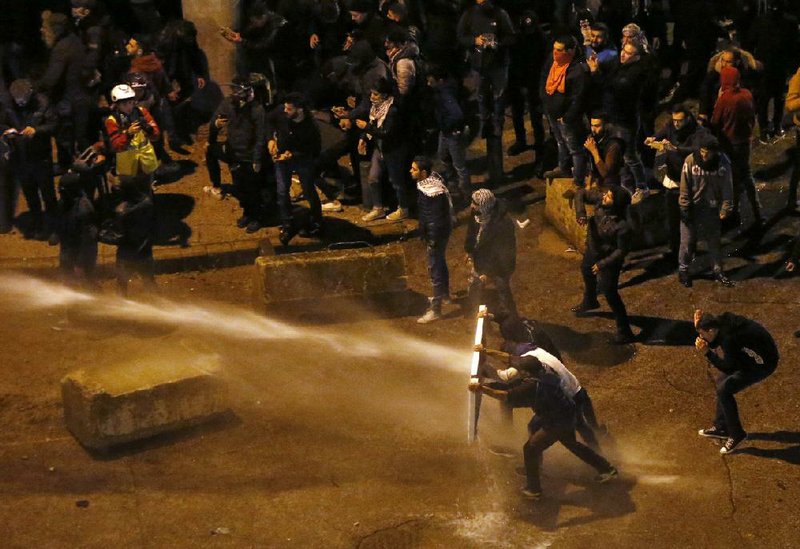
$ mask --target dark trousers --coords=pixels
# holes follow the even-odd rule
[[[221,169],[220,162],[223,161],[227,163],[230,161],[223,143],[209,143],[206,152],[206,165],[210,180],[214,188],[221,188]]]
[[[446,252],[449,235],[444,236],[426,243],[428,272],[432,283],[432,298],[440,303],[442,298],[449,296],[449,272],[446,260]]]
[[[800,182],[800,128],[794,127],[795,137],[795,143],[794,148],[789,150],[788,153],[791,159],[791,173],[789,185],[789,192],[787,198],[787,208],[792,210],[797,208],[797,196],[798,182]]]
[[[321,223],[322,219],[321,204],[315,186],[315,173],[313,159],[295,157],[289,160],[275,163],[275,170],[277,185],[277,199],[281,224],[285,227],[290,226],[292,221],[292,207],[290,197],[291,177],[294,172],[298,175],[304,196],[309,203],[311,212],[310,221],[313,226]]]
[[[518,316],[517,310],[511,289],[511,275],[505,277],[488,275],[489,281],[494,287],[497,293],[497,302],[495,306],[498,311],[514,316]],[[476,311],[479,304],[485,304],[486,300],[485,290],[485,286],[480,280],[479,273],[472,272],[468,288],[468,299],[471,311]],[[491,311],[493,307],[489,307]]]
[[[725,152],[728,154],[731,161],[732,171],[733,195],[733,205],[735,213],[740,213],[739,209],[742,190],[744,190],[750,203],[753,215],[756,222],[760,219],[760,204],[758,198],[754,179],[752,175],[750,160],[751,147],[749,142],[731,145],[725,148]]]
[[[155,289],[155,265],[151,249],[148,254],[129,253],[118,248],[116,259],[115,271],[118,294],[124,297],[127,296],[129,280],[133,274],[137,274],[141,277],[145,287],[149,290]]]
[[[607,460],[592,449],[576,440],[575,429],[571,423],[559,424],[540,422],[535,415],[529,426],[529,438],[523,447],[523,451],[527,482],[527,488],[533,491],[541,491],[540,474],[543,452],[555,443],[560,442],[574,455],[601,473],[611,470],[612,466]]]
[[[592,402],[586,390],[582,387],[574,397],[574,401],[576,408],[576,430],[591,449],[599,450],[599,444],[594,430],[599,427]]]
[[[544,134],[543,115],[541,103],[536,86],[525,87],[518,84],[509,84],[508,91],[508,100],[511,106],[512,120],[515,136],[516,143],[527,144],[526,131],[524,123],[525,105],[527,100],[528,110],[533,132],[533,137],[536,149],[540,150],[544,142]]]
[[[630,333],[630,326],[626,308],[619,294],[618,285],[622,264],[613,264],[601,269],[598,275],[592,273],[592,266],[599,260],[594,254],[587,252],[584,256],[581,266],[581,271],[584,283],[584,290],[583,303],[590,304],[596,302],[598,290],[603,293],[615,317],[618,333]]]
[[[481,133],[486,138],[488,179],[491,187],[496,187],[502,184],[504,175],[502,141],[503,124],[505,117],[505,96],[508,80],[508,66],[502,65],[489,69],[485,69],[481,72],[478,92],[479,114],[482,128]]]
[[[16,198],[16,182],[9,171],[8,166],[6,161],[0,158],[0,232],[7,232],[11,230],[15,216]]]
[[[737,404],[734,395],[748,387],[764,379],[773,373],[778,364],[760,366],[756,369],[744,371],[738,371],[730,375],[722,372],[715,372],[716,380],[716,412],[714,422],[714,426],[725,431],[732,437],[737,438],[745,434],[739,417]]]
[[[238,200],[243,211],[243,215],[252,221],[261,219],[264,215],[264,205],[262,197],[263,184],[264,180],[261,174],[255,174],[251,162],[238,162],[229,164],[232,176],[234,192]]]
[[[664,196],[667,218],[667,222],[669,249],[669,253],[677,258],[679,252],[680,240],[680,215],[679,196],[680,192],[678,188],[672,189],[665,189]]]
[[[46,160],[38,161],[29,160],[18,164],[13,165],[13,177],[20,183],[30,212],[33,218],[36,229],[44,228],[51,232],[54,228],[57,216],[57,201],[53,178],[52,163]],[[46,215],[44,219],[45,228],[41,226],[43,221],[42,210],[43,204]]]

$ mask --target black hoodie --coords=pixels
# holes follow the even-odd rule
[[[607,188],[599,187],[586,191],[581,191],[576,194],[576,212],[578,218],[586,217],[585,203],[596,204],[594,215],[590,218],[587,232],[586,253],[594,256],[594,261],[601,269],[614,265],[621,267],[630,248],[632,235],[630,226],[627,220],[627,208],[630,203],[630,194],[620,186],[612,186]],[[602,197],[609,188],[613,192],[614,200],[611,206],[602,205]]]
[[[727,312],[719,316],[720,326],[717,337],[710,344],[710,349],[705,355],[713,366],[725,373],[730,374],[739,371],[756,371],[763,370],[771,373],[777,366],[779,355],[777,346],[773,338],[764,327],[752,320]],[[713,350],[718,348],[722,349],[723,358],[719,357]]]
[[[689,114],[684,125],[680,130],[676,130],[671,121],[655,134],[654,138],[659,141],[665,139],[674,146],[677,150],[668,150],[665,154],[666,172],[668,177],[677,183],[680,182],[681,172],[686,157],[694,152],[702,138],[711,133],[704,127],[699,125],[693,115]]]

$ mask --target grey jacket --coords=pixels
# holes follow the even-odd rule
[[[698,153],[693,153],[686,158],[681,173],[679,203],[681,210],[688,211],[694,207],[716,209],[721,212],[730,213],[732,209],[732,201],[733,193],[731,169],[731,164],[727,156],[721,153],[717,169],[713,171],[706,171],[700,165],[696,163],[694,157]]]

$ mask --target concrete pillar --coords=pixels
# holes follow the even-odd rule
[[[219,27],[230,27],[234,28],[238,27],[241,0],[183,0],[182,5],[184,19],[191,21],[196,25],[198,32],[198,43],[207,55],[208,59],[211,78],[219,84],[229,83],[235,75],[235,46],[223,38],[219,32]]]

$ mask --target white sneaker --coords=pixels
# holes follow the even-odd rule
[[[374,208],[360,219],[365,222],[370,222],[375,220],[382,219],[386,217],[386,211],[382,208]]]
[[[322,212],[342,212],[343,208],[342,204],[338,200],[335,200],[322,204]]]
[[[409,210],[406,208],[400,208],[386,216],[386,219],[390,221],[399,221],[407,219],[409,216]]]
[[[421,317],[417,319],[417,323],[422,324],[426,324],[441,319],[441,314],[437,312],[432,309],[428,309],[425,314]]]

